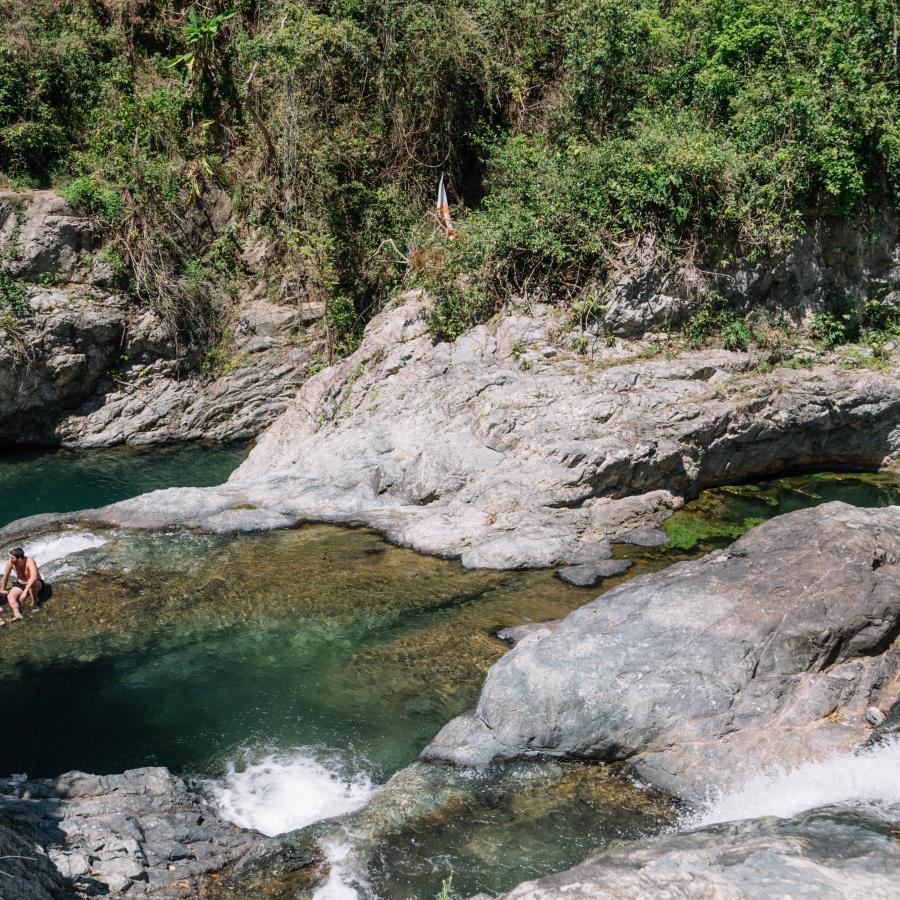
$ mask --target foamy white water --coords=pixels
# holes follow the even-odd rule
[[[108,538],[85,531],[67,531],[48,534],[37,538],[23,545],[26,553],[37,561],[38,566],[42,568],[61,560],[77,552],[98,547],[108,542]]]
[[[348,778],[337,767],[321,763],[305,748],[290,754],[271,754],[238,773],[232,764],[223,779],[208,782],[207,786],[224,818],[242,827],[253,829],[270,836],[297,829],[323,819],[355,811],[366,803],[375,787],[367,775],[361,773]]]
[[[353,877],[347,862],[353,851],[349,843],[328,843],[324,848],[330,866],[328,878],[314,892],[312,900],[359,900],[360,894],[353,885]]]
[[[766,816],[789,817],[811,809],[838,804],[900,804],[900,741],[889,741],[855,754],[837,754],[821,761],[804,763],[792,769],[773,768],[751,777],[738,788],[723,793],[709,802],[703,810],[686,824],[695,827]]]

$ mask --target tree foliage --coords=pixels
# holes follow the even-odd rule
[[[325,303],[336,350],[350,349],[368,318],[402,282],[433,286],[440,296],[434,328],[449,336],[489,313],[511,292],[529,290],[560,300],[601,278],[622,239],[652,230],[673,251],[696,245],[759,256],[780,250],[796,238],[810,216],[853,216],[900,197],[897,10],[892,0],[397,0],[5,0],[0,34],[0,168],[12,185],[66,184],[96,207],[120,241],[140,297],[181,310],[188,338],[207,341],[216,328],[212,296],[199,297],[186,270],[201,260],[214,272],[235,271],[210,258],[216,235],[198,229],[191,209],[204,209],[216,192],[227,192],[243,235],[263,234],[275,249],[285,297]],[[453,186],[460,240],[446,247],[427,216],[441,171]]]

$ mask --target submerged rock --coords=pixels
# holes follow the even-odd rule
[[[560,569],[557,574],[564,581],[572,585],[582,587],[589,587],[593,586],[602,579],[616,576],[625,572],[632,565],[632,561],[617,559],[610,559],[591,563],[585,563]]]
[[[213,874],[248,856],[261,852],[269,840],[220,820],[213,810],[165,768],[150,767],[102,777],[73,771],[54,779],[26,780],[15,778],[0,782],[0,854],[21,857],[2,860],[0,871],[13,875],[11,884],[4,878],[0,892],[9,900],[47,900],[60,897],[119,896],[183,897],[197,894]]]
[[[725,551],[634,579],[570,614],[553,630],[521,643],[490,669],[475,712],[448,723],[422,755],[477,766],[496,759],[540,755],[632,761],[647,780],[687,798],[703,796],[710,787],[739,781],[749,765],[789,764],[858,746],[871,733],[866,717],[869,706],[889,708],[900,691],[900,506],[867,511],[836,502],[784,515],[757,527]]]
[[[639,900],[650,897],[746,898],[750,900],[769,900],[773,897],[814,898],[868,898],[886,900],[897,896],[897,873],[900,868],[900,844],[895,837],[900,815],[896,808],[882,812],[852,808],[830,808],[807,813],[791,819],[764,818],[623,843],[604,850],[568,871],[522,884],[503,896],[503,900]]]

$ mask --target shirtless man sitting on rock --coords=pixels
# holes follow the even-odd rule
[[[39,605],[39,595],[43,586],[43,582],[34,559],[26,556],[21,547],[17,547],[10,551],[9,558],[6,564],[0,584],[0,602],[5,599],[9,604],[13,612],[13,621],[24,619],[20,610],[20,602],[30,595],[32,603],[32,609],[36,609]],[[11,573],[15,573],[15,581],[7,592],[7,582]]]

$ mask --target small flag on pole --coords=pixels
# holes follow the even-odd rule
[[[444,183],[444,177],[442,173],[438,189],[437,200],[437,217],[440,224],[445,231],[449,240],[455,240],[455,233],[450,215],[449,205]]]

